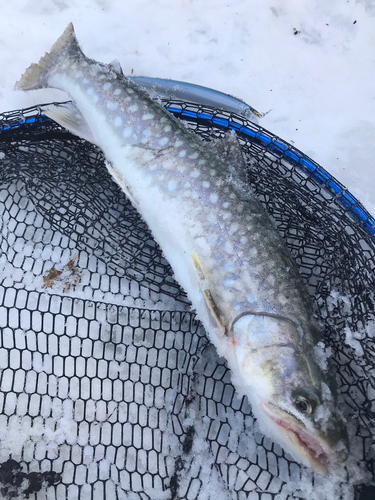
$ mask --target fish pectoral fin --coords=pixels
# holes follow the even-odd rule
[[[226,333],[226,329],[221,320],[220,319],[219,310],[214,300],[211,292],[209,288],[209,284],[204,274],[198,255],[194,251],[191,256],[196,274],[198,279],[199,285],[204,297],[206,305],[210,313],[212,318],[224,335]]]
[[[68,103],[48,105],[46,108],[42,108],[42,111],[50,118],[74,134],[92,143],[96,144],[93,134],[89,125],[74,102],[68,102]]]

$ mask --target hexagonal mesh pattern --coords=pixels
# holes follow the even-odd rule
[[[0,303],[0,423],[4,431],[0,437],[0,489],[3,498],[125,500],[185,499],[189,500],[330,498],[326,480],[294,462],[282,449],[260,434],[247,400],[236,395],[224,360],[219,358],[190,309],[190,305],[148,229],[103,166],[102,153],[92,145],[72,135],[41,115],[37,107],[0,116],[0,208],[1,212]],[[171,100],[164,105],[205,140],[223,135],[228,128],[236,130],[249,165],[249,182],[267,208],[288,245],[307,284],[325,333],[325,342],[332,348],[331,369],[335,368],[358,464],[374,476],[374,453],[373,449],[375,390],[374,308],[375,222],[346,190],[319,166],[266,131],[234,114]],[[336,498],[354,498],[354,490],[348,483],[336,484]],[[360,485],[355,488],[357,496],[369,494]]]

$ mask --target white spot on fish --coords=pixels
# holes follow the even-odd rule
[[[128,110],[133,113],[134,111],[135,113],[138,109],[138,105],[136,104],[132,104],[134,105],[129,106]]]
[[[164,131],[167,132],[171,131],[171,126],[170,125],[166,125],[164,128]]]
[[[203,180],[202,185],[204,188],[208,188],[210,187],[210,183],[208,181],[204,181]]]
[[[112,85],[112,83],[108,82],[106,82],[103,86],[103,90],[108,90]]]
[[[184,192],[183,195],[185,198],[189,198],[192,194],[191,191],[188,190]]]
[[[93,94],[92,98],[94,102],[98,102],[99,98],[100,97],[96,94]]]
[[[133,127],[129,126],[124,129],[123,135],[124,137],[128,137],[131,136],[133,129]]]
[[[114,121],[114,125],[117,127],[122,125],[122,118],[120,116],[116,116],[118,117],[115,117]]]
[[[179,156],[181,157],[184,157],[186,154],[186,150],[182,150],[179,152]]]
[[[224,245],[224,248],[227,253],[228,251],[228,253],[233,251],[233,247],[231,243],[228,241],[226,241]]]
[[[248,238],[246,236],[242,236],[244,237],[241,237],[240,241],[243,245],[244,244],[248,242]]]
[[[107,101],[106,105],[107,109],[112,110],[113,110],[117,109],[118,105],[118,103],[117,102]]]
[[[150,113],[146,113],[142,115],[142,120],[149,120],[154,118],[154,115]]]
[[[209,173],[211,176],[215,176],[216,175],[216,171],[213,169],[212,168],[209,172]]]
[[[202,159],[200,160],[199,160],[198,164],[200,165],[204,165],[206,164],[206,160]],[[198,153],[194,153],[195,156],[196,154],[195,159],[198,155]],[[192,155],[189,157],[191,158],[194,156]],[[215,172],[214,169],[213,172]]]
[[[268,276],[266,280],[269,285],[273,286],[275,283],[275,277],[273,275],[269,275],[271,276]]]
[[[83,72],[80,70],[76,72],[75,77],[76,78],[81,78],[83,76]]]
[[[280,295],[278,298],[278,302],[282,305],[285,305],[287,302],[287,300],[285,296],[284,295]]]
[[[181,140],[177,140],[174,145],[176,148],[177,148],[183,145],[185,143]]]
[[[230,232],[233,233],[235,233],[239,228],[239,224],[235,222],[236,223],[231,224],[230,228]]]
[[[214,224],[215,223],[217,222],[217,218],[212,212],[209,212],[208,216],[207,214],[207,221]]]
[[[87,89],[87,94],[92,95],[95,93],[94,89],[95,88],[91,87]]]
[[[71,69],[76,69],[77,68],[77,64],[75,63],[74,62],[71,66]]]
[[[253,247],[248,250],[248,255],[251,257],[256,257],[258,253],[257,249]]]
[[[178,165],[177,170],[181,173],[182,173],[186,170],[186,166],[184,165],[180,165],[182,164]]]
[[[83,78],[82,81],[83,84],[88,84],[89,82],[89,80],[87,78]]]
[[[212,193],[209,198],[212,203],[216,203],[218,200],[218,195],[216,193]]]
[[[169,140],[167,137],[163,137],[163,138],[159,140],[159,145],[162,146],[166,146],[164,145],[168,144]]]
[[[223,208],[227,209],[230,205],[230,203],[226,202],[225,202],[222,204]]]
[[[170,192],[175,190],[177,186],[177,185],[176,181],[172,180],[170,180],[168,184],[168,191],[170,191]]]
[[[194,199],[195,199],[199,198],[199,194],[195,189],[192,193],[191,197]]]
[[[134,92],[134,90],[130,88],[127,88],[127,93],[129,94],[133,94]]]
[[[118,88],[114,90],[113,95],[119,95],[121,93],[121,89]]]
[[[190,159],[196,159],[198,156],[198,154],[199,153],[195,152],[188,156]],[[199,162],[200,164],[202,163],[200,162]]]
[[[190,175],[192,178],[196,178],[200,176],[200,172],[196,169],[195,169],[191,171]]]

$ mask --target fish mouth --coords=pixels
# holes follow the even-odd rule
[[[270,419],[281,429],[289,444],[302,457],[305,462],[316,470],[326,473],[328,472],[329,454],[326,443],[314,436],[305,428],[304,424],[291,414],[272,404],[263,402],[261,407]]]

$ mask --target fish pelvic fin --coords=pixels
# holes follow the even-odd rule
[[[198,280],[200,289],[202,291],[206,306],[209,312],[214,324],[218,327],[222,335],[227,334],[226,329],[222,322],[220,318],[220,312],[215,302],[211,292],[209,286],[208,282],[204,274],[198,255],[194,252],[191,255],[191,257]]]
[[[60,38],[55,42],[50,51],[45,54],[39,61],[37,64],[33,63],[29,66],[15,85],[15,89],[20,90],[31,90],[49,87],[48,80],[50,76],[56,69],[62,61],[68,59],[70,55],[77,53],[82,53],[75,35],[73,24],[69,23]]]

